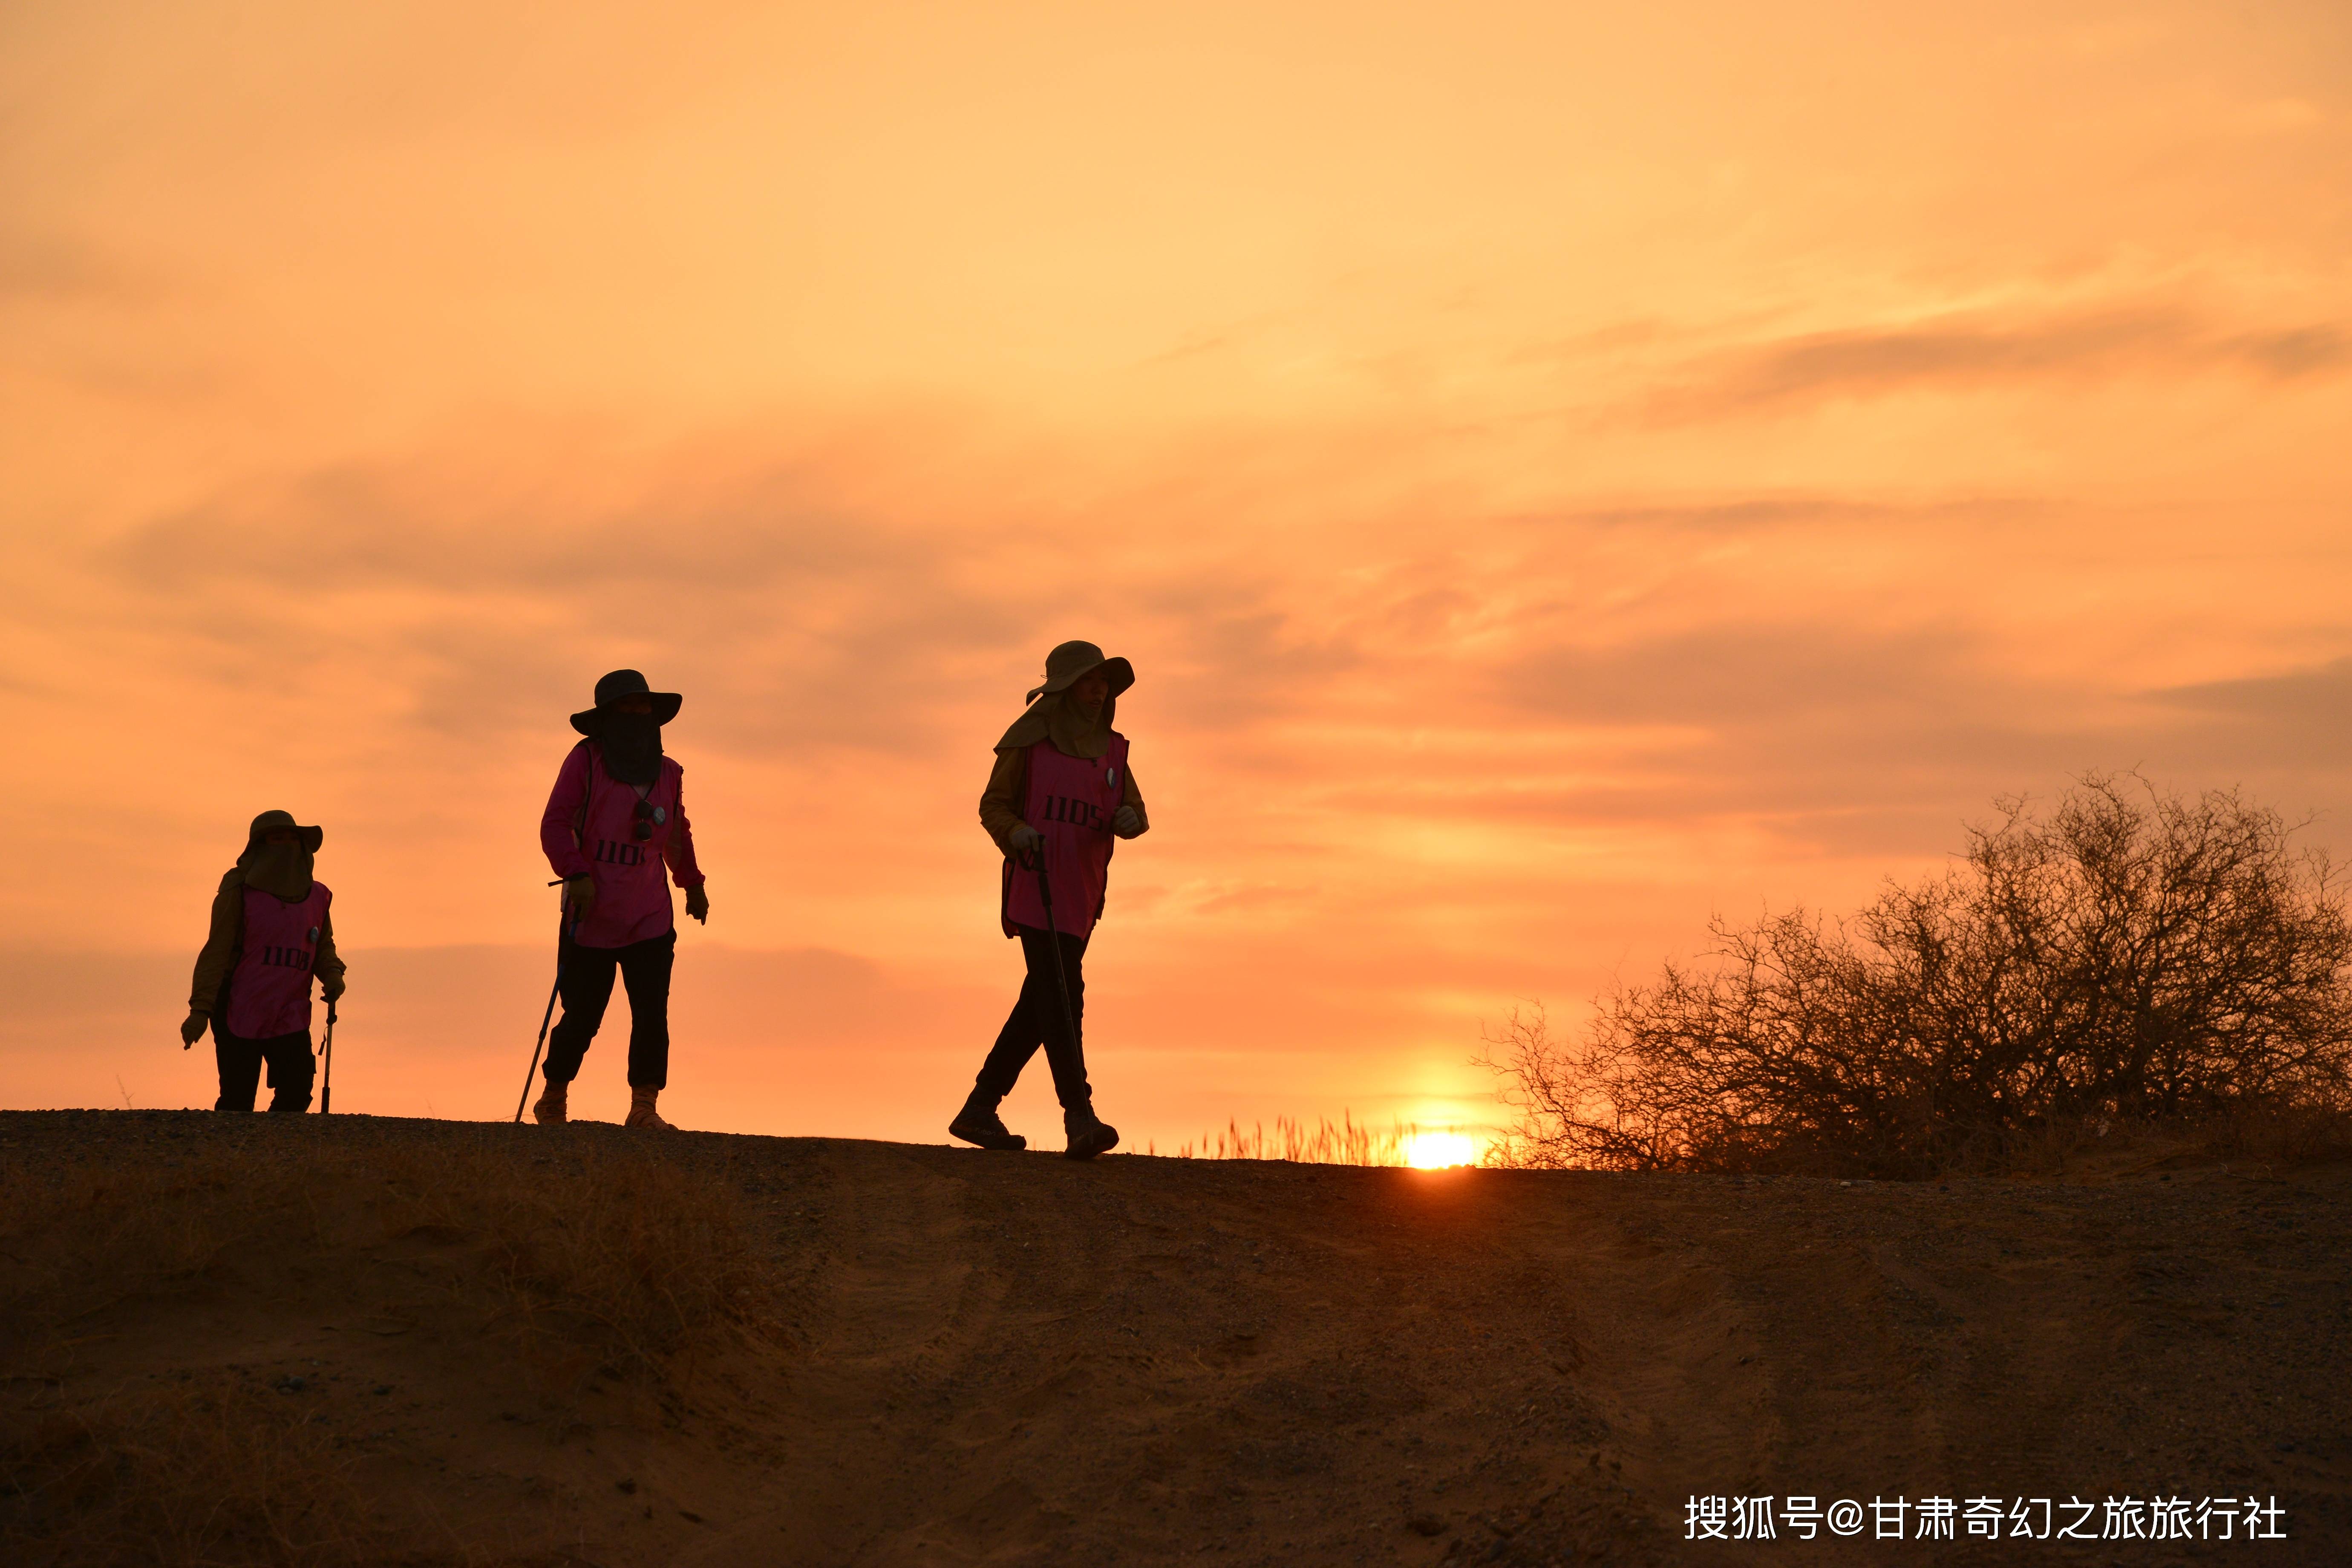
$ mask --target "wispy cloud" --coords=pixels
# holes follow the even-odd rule
[[[2197,752],[2232,757],[2240,767],[2258,769],[2344,767],[2352,762],[2352,658],[2342,658],[2274,674],[2165,688],[2149,694],[2155,702],[2182,713],[2184,739]]]
[[[2274,675],[2200,683],[2162,689],[2153,694],[2158,700],[2189,710],[2224,716],[2344,729],[2346,716],[2352,713],[2352,657]]]
[[[2093,384],[2137,376],[2230,374],[2269,382],[2340,374],[2352,366],[2352,334],[2332,321],[2254,331],[2223,326],[2184,310],[2158,309],[2112,309],[2045,316],[1997,312],[1959,312],[1907,324],[1807,333],[1721,352],[1693,366],[1651,405],[1660,418],[1690,418],[1921,391],[1963,393],[2047,384]]]
[[[19,226],[0,219],[0,305],[16,306],[58,302],[83,296],[121,294],[129,281],[121,265],[105,259],[94,247],[57,232]]]

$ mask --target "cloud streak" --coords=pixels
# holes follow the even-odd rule
[[[2225,328],[2185,311],[2152,309],[2111,309],[2051,316],[1969,311],[1936,317],[1916,324],[1805,333],[1715,354],[1688,373],[1680,385],[1658,396],[1654,410],[1664,419],[1712,417],[1919,393],[1971,395],[2031,386],[2074,386],[2222,374],[2273,383],[2340,375],[2352,365],[2352,335],[2333,321],[2261,330]]]

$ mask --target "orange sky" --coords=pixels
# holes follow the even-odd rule
[[[1052,642],[1090,637],[1139,667],[1120,715],[1158,826],[1120,855],[1090,971],[1090,1054],[1103,1109],[1138,1143],[1278,1113],[1482,1121],[1479,1024],[1533,996],[1559,1013],[1699,943],[1710,911],[1863,899],[1880,876],[1935,864],[1995,795],[2122,766],[2186,787],[2240,782],[2347,843],[2352,679],[2352,16],[2337,4],[1643,5],[72,5],[0,10],[0,692],[24,860],[0,893],[0,1104],[208,1103],[211,1065],[173,1035],[210,890],[262,806],[320,821],[353,982],[336,1058],[339,1109],[509,1115],[551,963],[537,814],[595,675],[627,663],[688,695],[674,728],[716,912],[682,939],[670,1110],[688,1126],[936,1139],[1011,997],[1018,959],[993,929],[995,864],[971,811],[993,741]],[[590,1055],[578,1108],[618,1114],[623,1051],[611,1035]],[[1053,1131],[1042,1064],[1007,1111],[1034,1136]]]

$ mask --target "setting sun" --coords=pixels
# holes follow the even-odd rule
[[[1479,1152],[1476,1142],[1469,1134],[1452,1130],[1413,1131],[1404,1143],[1405,1163],[1414,1169],[1434,1169],[1476,1164]]]

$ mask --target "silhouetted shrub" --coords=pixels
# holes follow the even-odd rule
[[[2246,1124],[2269,1113],[2341,1126],[2352,1094],[2352,923],[2325,854],[2294,847],[2292,824],[2231,791],[2187,798],[2095,774],[2063,797],[2045,820],[2011,798],[1996,826],[1972,829],[1963,866],[1908,887],[1892,883],[1874,905],[1844,922],[1797,910],[1735,929],[1717,920],[1707,965],[1667,965],[1656,981],[1606,996],[1581,1047],[1551,1039],[1540,1012],[1512,1016],[1488,1055],[1519,1121],[1496,1155],[1504,1163],[1632,1170],[1832,1172],[1895,1176],[2001,1163],[2008,1149],[2069,1126]]]

